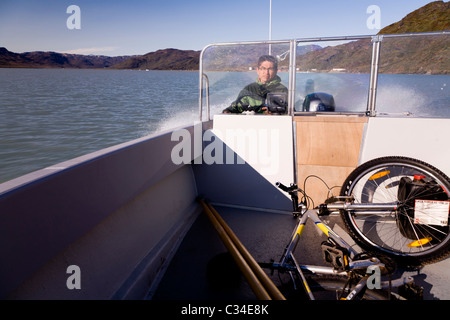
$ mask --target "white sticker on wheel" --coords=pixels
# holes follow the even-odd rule
[[[450,206],[450,201],[421,200],[415,200],[415,205],[414,224],[423,224],[443,226],[447,226]]]

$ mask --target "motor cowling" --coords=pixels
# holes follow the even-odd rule
[[[328,93],[320,92],[316,92],[307,95],[303,103],[303,111],[312,112],[335,112],[335,104],[334,97]]]

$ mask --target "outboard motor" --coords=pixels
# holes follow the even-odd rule
[[[307,95],[303,103],[303,111],[318,112],[324,111],[325,112],[335,112],[335,102],[333,96],[329,94],[321,92],[312,93]]]

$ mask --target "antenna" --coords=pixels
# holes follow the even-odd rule
[[[272,22],[272,0],[269,0],[270,3],[269,8],[269,41],[271,40],[272,34],[271,36]],[[269,44],[269,55],[271,55],[271,44]]]

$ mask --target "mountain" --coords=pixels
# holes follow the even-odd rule
[[[0,47],[0,66],[3,67],[20,67],[29,65],[31,62],[20,54],[14,53],[9,51],[5,48],[4,47]]]
[[[40,68],[99,68],[122,69],[177,70],[198,70],[200,51],[171,49],[160,50],[142,55],[113,57],[103,56],[68,54],[52,52],[36,52],[14,53],[0,46],[0,68],[11,67]],[[443,43],[441,38],[437,40],[429,36],[427,40],[422,39],[417,43],[410,39],[383,39],[380,66],[380,72],[401,73],[419,73],[450,74],[448,43]],[[297,47],[297,67],[302,71],[308,71],[327,72],[344,69],[348,72],[357,73],[370,73],[371,55],[371,40],[360,40],[341,45],[323,48],[313,45],[301,46]],[[410,13],[401,20],[382,29],[378,34],[407,33],[450,30],[450,2],[434,1]],[[208,54],[210,59],[205,59],[205,64],[209,70],[240,70],[254,67],[255,62],[260,55],[268,53],[268,45],[251,46],[224,47],[216,46],[209,49]],[[272,54],[282,56],[290,48],[274,45]],[[288,57],[280,62],[280,69],[287,68]]]
[[[93,55],[83,55],[49,52],[43,52],[39,51],[20,53],[15,53],[8,51],[5,47],[0,47],[0,67],[35,68],[108,68],[114,65],[134,57],[135,56],[123,56],[113,57]]]
[[[249,44],[230,46],[212,46],[205,50],[203,62],[204,68],[207,70],[224,71],[243,71],[255,68],[259,57],[268,54],[270,49],[271,55],[279,57],[279,61],[278,68],[283,71],[287,71],[289,66],[289,44],[283,43],[281,44],[272,44],[270,48],[268,44]],[[297,57],[306,53],[316,51],[322,49],[322,47],[315,45],[304,45],[297,47]]]
[[[198,70],[200,51],[169,49],[160,50],[143,55],[110,57],[106,56],[90,55],[83,55],[49,52],[33,51],[35,52],[16,53],[8,51],[5,47],[0,47],[0,67],[6,68],[8,67],[15,68],[100,68],[123,69],[140,69],[163,70]]]
[[[145,55],[133,57],[111,67],[114,69],[138,69],[161,70],[198,70],[199,64],[200,51],[186,50],[181,50],[169,48],[145,54]]]
[[[392,24],[382,29],[378,34],[383,34],[406,33],[439,31],[450,30],[450,2],[436,1],[428,4],[414,11],[398,22]]]
[[[448,40],[442,41],[443,37],[423,37],[415,39],[407,38],[384,38],[381,45],[379,72],[393,73],[444,74],[450,74],[449,56],[450,56]],[[329,72],[338,69],[344,69],[348,72],[355,73],[369,73],[371,65],[371,50],[372,44],[370,40],[360,40],[332,47],[327,47],[321,50],[303,55],[298,60],[298,66],[301,71],[308,71]],[[425,32],[450,30],[450,2],[434,1],[420,8],[409,14],[400,21],[383,28],[378,34],[406,33]]]
[[[344,69],[352,73],[366,73],[370,72],[371,56],[371,40],[360,40],[358,41],[354,41],[341,45],[328,47],[312,52],[307,53],[301,56],[297,60],[297,68],[301,71],[328,72],[338,69]]]

